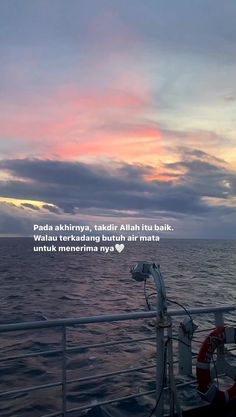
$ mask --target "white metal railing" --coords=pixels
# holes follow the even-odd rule
[[[68,385],[77,382],[87,382],[102,379],[119,375],[125,375],[132,372],[155,368],[155,364],[140,366],[132,368],[127,368],[122,370],[102,373],[92,376],[87,376],[82,378],[68,379],[67,356],[70,353],[78,353],[84,349],[94,349],[98,348],[137,343],[143,343],[156,340],[155,336],[121,340],[89,344],[78,346],[68,346],[67,339],[67,329],[73,326],[77,326],[102,323],[122,322],[152,318],[156,318],[156,311],[148,311],[146,312],[133,312],[125,314],[104,315],[79,318],[29,322],[6,324],[0,325],[0,334],[6,333],[24,331],[32,331],[42,329],[51,329],[56,330],[60,329],[61,333],[61,339],[60,348],[43,350],[15,355],[4,356],[0,358],[0,362],[9,361],[33,357],[56,355],[60,355],[61,361],[61,380],[56,382],[38,385],[36,386],[4,391],[0,392],[0,397],[10,397],[16,394],[28,393],[39,390],[61,387],[61,410],[58,412],[53,412],[41,417],[57,417],[61,416],[66,417],[73,412],[81,412],[92,407],[88,404],[68,409],[67,400]],[[191,343],[191,339],[181,331],[182,327],[180,326],[178,335],[172,338],[178,340],[178,351],[179,373],[183,375],[188,375],[192,374],[192,365],[193,355]],[[217,326],[224,324],[224,315],[227,313],[232,313],[236,311],[236,305],[231,306],[227,306],[200,308],[189,308],[188,313],[192,315],[211,315],[214,319],[214,325]],[[100,401],[95,405],[99,406],[113,403],[155,393],[156,390],[150,390],[140,393],[136,393],[118,398]],[[185,310],[168,310],[168,314],[172,317],[177,317],[186,316]],[[177,387],[185,386],[194,383],[193,379],[190,381],[178,384]],[[196,333],[200,333],[204,329],[199,329]]]

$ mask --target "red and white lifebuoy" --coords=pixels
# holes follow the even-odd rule
[[[201,396],[205,399],[210,402],[217,400],[227,402],[235,398],[236,398],[236,378],[232,386],[228,390],[224,391],[219,390],[217,386],[213,383],[211,373],[211,363],[213,358],[213,354],[218,347],[223,346],[228,343],[236,343],[236,330],[232,327],[228,327],[220,326],[210,333],[203,343],[201,347],[197,358],[196,373],[198,384],[198,390]],[[235,371],[235,378],[236,376],[236,369]]]

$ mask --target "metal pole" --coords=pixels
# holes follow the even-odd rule
[[[189,376],[192,375],[192,354],[191,337],[193,333],[194,329],[192,321],[187,318],[182,322],[180,323],[178,331],[178,336],[179,342],[178,340],[179,368],[179,374],[181,375],[185,375]]]
[[[153,277],[157,291],[157,303],[156,307],[157,309],[156,314],[157,312],[156,321],[157,319],[156,328],[156,399],[157,403],[155,413],[156,417],[162,417],[164,414],[164,386],[166,369],[165,358],[165,349],[164,332],[166,307],[165,290],[164,283],[160,272],[159,267],[154,266],[150,266],[150,273]]]
[[[223,344],[217,347],[217,359],[215,369],[216,367],[215,372],[217,369],[217,373],[219,373],[224,372],[225,366],[225,349]],[[215,315],[215,323],[216,327],[223,326],[224,326],[224,317],[223,312],[216,312]]]
[[[172,331],[172,327],[168,327],[167,334],[168,332],[168,337],[169,341],[168,342],[168,351],[169,375],[169,389],[170,409],[170,416],[173,417],[174,417],[175,409],[175,398],[174,394],[175,384],[174,378],[173,361],[173,350]]]
[[[175,409],[178,417],[182,417],[182,412],[179,403],[177,394],[177,390],[174,375],[174,371],[173,352],[172,331],[172,326],[171,326],[169,327],[168,328],[168,339],[169,337],[168,344],[168,352],[169,372],[169,388],[170,408],[170,416],[173,417],[176,415],[175,413]]]
[[[164,391],[165,372],[164,355],[164,328],[158,327],[157,327],[156,334],[156,389],[156,398],[157,404],[155,413],[156,417],[161,417],[163,416],[164,406],[164,395],[163,397]],[[158,326],[158,322],[157,325]]]
[[[67,368],[66,349],[66,326],[63,326],[62,329],[62,416],[65,417],[67,416],[67,371],[66,373]]]

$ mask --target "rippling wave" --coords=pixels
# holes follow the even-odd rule
[[[129,271],[130,265],[139,260],[150,260],[160,264],[165,280],[168,297],[189,307],[229,304],[235,304],[236,250],[236,241],[216,240],[161,240],[159,244],[151,243],[127,245],[122,253],[33,253],[32,249],[33,241],[28,238],[1,238],[0,242],[1,258],[0,270],[1,290],[1,323],[67,318],[104,314],[122,313],[146,309],[142,285],[132,280]],[[95,374],[139,366],[154,362],[155,352],[153,342],[143,344],[124,345],[122,352],[117,346],[100,350],[83,349],[79,355],[68,355],[68,379],[80,378]],[[94,382],[90,381],[71,384],[67,399],[70,408],[88,402],[94,405],[96,401],[153,389],[155,379],[154,370],[147,370]],[[61,376],[60,357],[56,355],[52,357],[35,357],[1,362],[1,376],[0,387],[1,391],[59,381]],[[141,322],[101,324],[69,329],[68,340],[70,345],[79,345],[153,335],[154,329],[149,319]],[[42,391],[29,394],[17,394],[9,399],[1,398],[0,409],[1,417],[37,417],[59,409],[61,404],[60,388],[46,392]],[[35,331],[1,335],[1,355],[12,355],[45,349],[59,347],[61,335],[59,331]],[[131,407],[137,416],[142,414],[150,399],[146,398],[126,403],[125,415],[129,415]],[[152,286],[150,282],[148,290],[152,291]]]

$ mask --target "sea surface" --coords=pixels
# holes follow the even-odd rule
[[[0,292],[1,324],[19,322],[65,318],[77,318],[85,316],[133,312],[146,310],[143,285],[132,280],[129,269],[136,261],[145,260],[159,263],[165,280],[167,297],[187,307],[203,307],[235,304],[236,296],[236,240],[191,240],[163,239],[158,243],[135,243],[127,245],[122,253],[33,253],[33,241],[29,238],[0,238],[1,261],[0,266]],[[57,382],[61,377],[61,355],[44,356],[4,361],[4,357],[17,355],[34,351],[60,348],[61,332],[57,330],[40,330],[27,332],[1,333],[0,345],[1,349],[0,361],[0,390],[5,391]],[[84,347],[78,354],[67,354],[68,380],[88,377],[97,374],[153,364],[155,359],[155,344],[151,341],[147,342],[92,349]],[[86,404],[94,405],[98,402],[155,389],[155,368],[92,381],[86,380],[69,384],[67,399],[69,409]],[[93,325],[70,328],[67,335],[69,346],[84,346],[89,344],[130,338],[153,337],[155,333],[152,320]],[[0,417],[39,417],[61,409],[61,390],[58,386],[47,391],[43,390],[0,397]],[[153,396],[148,396],[124,402],[119,411],[113,406],[108,406],[107,415],[120,416],[147,415],[154,403]],[[209,322],[210,317],[196,319],[199,326]],[[195,402],[194,394],[187,394],[186,402]],[[147,285],[147,293],[154,292],[151,280]],[[175,305],[169,306],[173,309],[179,308]],[[150,302],[154,305],[154,299],[150,298]],[[78,416],[83,412],[70,415]]]

